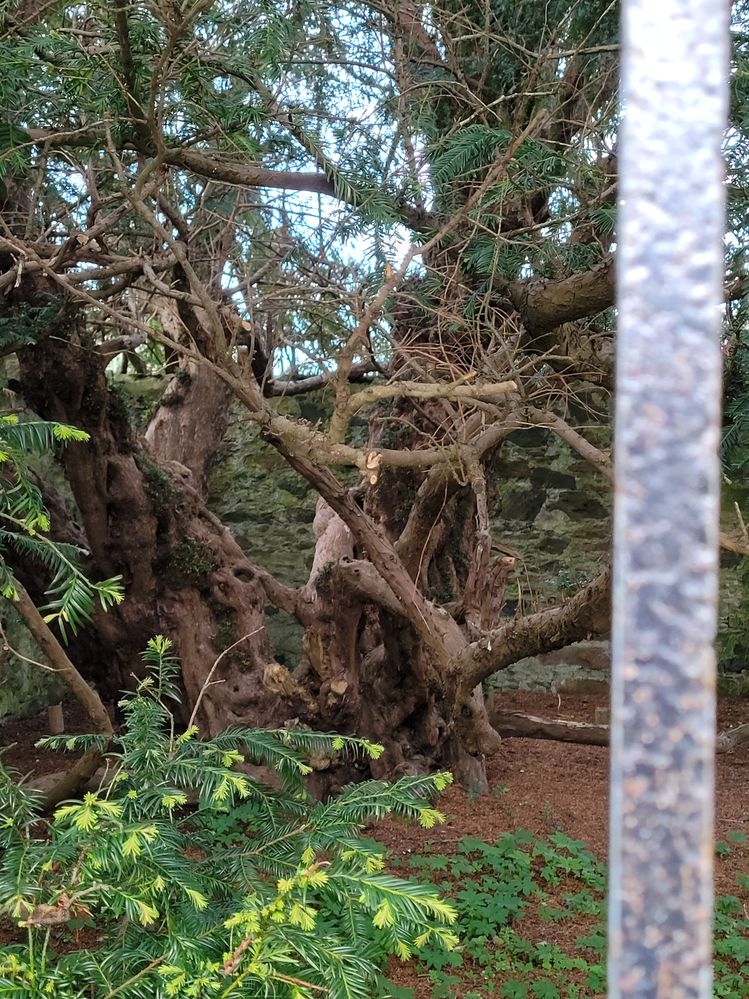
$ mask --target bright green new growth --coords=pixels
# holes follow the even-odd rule
[[[456,914],[434,888],[384,874],[381,848],[360,836],[363,823],[391,814],[429,826],[443,818],[427,800],[451,781],[449,774],[403,778],[391,785],[372,780],[347,788],[338,798],[322,803],[312,800],[302,782],[312,756],[373,757],[380,749],[360,739],[292,729],[279,731],[234,729],[200,742],[193,728],[179,734],[171,708],[179,666],[170,653],[171,642],[159,636],[151,641],[144,656],[149,672],[136,691],[121,700],[125,721],[114,753],[108,757],[108,780],[79,800],[61,805],[47,827],[38,822],[35,798],[0,768],[0,908],[26,929],[27,941],[6,948],[0,961],[0,995],[13,999],[96,997],[100,999],[187,996],[367,999],[385,988],[378,966],[389,952],[408,959],[414,947],[453,948],[458,941],[451,929]],[[276,772],[278,789],[233,767],[246,759]],[[45,747],[81,748],[102,741],[96,736],[43,739]],[[98,942],[71,946],[69,929],[92,926]]]
[[[0,594],[13,601],[18,598],[17,584],[3,554],[10,549],[36,559],[53,573],[52,581],[46,592],[51,599],[43,609],[46,623],[56,622],[64,639],[68,628],[74,633],[89,619],[97,598],[104,609],[123,599],[119,576],[96,583],[90,581],[79,568],[79,561],[85,552],[77,546],[56,542],[47,536],[50,529],[50,520],[40,491],[34,482],[29,460],[33,455],[42,455],[67,442],[86,442],[90,436],[85,432],[64,424],[42,421],[20,422],[14,414],[0,415]]]

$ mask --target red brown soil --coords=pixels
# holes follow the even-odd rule
[[[490,795],[475,798],[453,785],[440,798],[439,807],[446,817],[446,823],[427,832],[389,820],[379,824],[373,833],[398,856],[405,857],[418,850],[425,840],[431,841],[435,848],[447,849],[468,834],[491,842],[521,827],[543,837],[557,830],[585,842],[596,855],[606,857],[608,837],[608,787],[609,749],[604,747],[583,746],[531,739],[506,739],[499,753],[487,761]],[[730,831],[749,831],[749,743],[732,752],[717,755],[716,840],[725,840]],[[515,691],[502,694],[502,708],[553,718],[592,722],[595,708],[608,706],[604,695],[575,695],[560,702],[556,695]],[[749,721],[749,699],[720,699],[718,725],[720,731]],[[749,873],[744,870],[731,871],[731,863],[718,866],[716,888],[721,893],[733,890],[736,873]]]
[[[602,859],[607,855],[609,749],[526,739],[506,739],[500,752],[488,761],[490,795],[477,798],[452,785],[441,797],[439,807],[446,816],[445,824],[428,831],[389,820],[377,824],[368,831],[401,859],[422,851],[427,843],[434,853],[450,853],[464,836],[470,835],[491,842],[522,827],[543,838],[558,829],[586,843]],[[724,842],[732,832],[749,832],[749,743],[733,752],[717,756],[716,840]],[[34,748],[35,741],[48,733],[46,713],[33,718],[0,727],[0,747],[16,743],[3,754],[4,763],[26,773],[49,773],[63,768],[60,754]],[[556,695],[525,692],[504,692],[501,707],[538,715],[593,722],[595,708],[607,706],[604,695],[565,695],[560,702]],[[542,937],[573,952],[575,938],[589,928],[584,920],[534,926],[532,919],[523,918],[523,933],[527,938]],[[749,848],[741,847],[716,860],[716,893],[736,894],[736,875],[749,873]],[[719,703],[719,730],[749,722],[749,700],[722,698]],[[428,982],[417,974],[412,964],[395,964],[390,969],[391,976],[401,985],[413,988],[417,999],[427,999],[432,994]],[[66,708],[66,731],[88,731],[86,720],[74,704]]]
[[[33,774],[37,776],[64,770],[76,757],[72,754],[60,751],[36,748],[35,743],[39,740],[50,735],[47,712],[44,711],[35,716],[6,723],[0,725],[0,747],[2,763],[7,767],[16,770],[24,775]],[[73,734],[88,733],[92,731],[92,725],[85,712],[75,700],[64,704],[65,734]]]

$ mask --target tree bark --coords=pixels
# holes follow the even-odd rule
[[[514,737],[540,739],[599,746],[609,746],[609,727],[605,726],[560,719],[547,719],[518,712],[507,712],[491,707],[489,713],[490,720],[499,733],[505,738]]]
[[[97,662],[88,665],[104,688],[114,694],[140,670],[140,655],[148,639],[158,632],[173,637],[180,656],[188,705],[194,701],[217,654],[237,639],[254,632],[256,637],[241,645],[222,661],[217,684],[212,685],[202,704],[201,725],[213,733],[232,723],[247,722],[266,724],[284,717],[278,694],[267,689],[262,680],[272,656],[263,625],[264,589],[232,535],[210,514],[194,482],[193,470],[176,461],[162,460],[134,430],[119,398],[108,387],[102,358],[90,345],[74,317],[65,329],[21,353],[21,383],[26,402],[43,417],[76,425],[90,433],[90,442],[68,446],[61,458],[76,501],[91,558],[90,572],[104,576],[123,575],[126,601],[106,614],[96,612],[94,624],[99,642]],[[194,416],[190,438],[202,457],[218,447],[214,423],[199,424]]]

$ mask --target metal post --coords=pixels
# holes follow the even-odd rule
[[[717,456],[721,375],[719,331],[723,267],[724,198],[721,144],[727,116],[729,9],[727,0],[623,0],[623,122],[620,156],[620,209],[618,261],[618,359],[616,404],[611,819],[609,938],[609,999],[711,999],[713,805],[715,712],[713,644],[716,630],[719,472]]]

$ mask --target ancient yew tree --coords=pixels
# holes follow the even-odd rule
[[[194,701],[223,649],[199,708],[204,729],[288,721],[375,738],[386,746],[379,773],[442,765],[481,787],[484,759],[500,742],[485,707],[481,681],[522,657],[607,631],[610,574],[606,565],[562,604],[503,614],[503,594],[517,564],[490,524],[497,459],[513,432],[542,427],[610,478],[610,455],[569,415],[580,384],[611,389],[617,160],[618,16],[616,5],[592,0],[551,2],[319,3],[314,0],[66,5],[28,0],[2,8],[0,294],[0,334],[15,405],[89,432],[91,443],[61,457],[74,508],[44,483],[58,536],[84,545],[93,577],[123,576],[127,598],[73,642],[70,655],[105,690],[125,685],[149,636],[164,632],[177,643],[188,702]],[[232,416],[239,413],[319,496],[314,524],[315,558],[307,584],[295,587],[254,562],[206,505],[206,483]],[[127,368],[163,378],[161,399],[145,421],[129,412],[111,377]],[[295,617],[305,630],[300,663],[278,663],[263,624],[269,604]],[[727,152],[733,192],[731,227],[743,227],[743,117],[738,109]],[[728,340],[735,345],[743,334],[741,254],[731,249],[727,262]],[[315,425],[285,415],[284,398],[319,391],[327,419]],[[45,591],[43,568],[30,563],[16,566],[32,594]],[[744,37],[736,30],[736,59],[744,60]],[[736,109],[745,75],[736,75]]]

